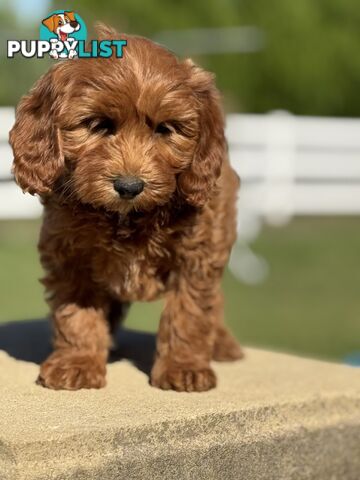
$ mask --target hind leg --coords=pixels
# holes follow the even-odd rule
[[[238,342],[235,338],[230,332],[224,324],[223,313],[224,312],[223,305],[223,296],[222,292],[219,292],[219,303],[220,307],[218,311],[218,315],[216,329],[216,336],[214,345],[212,358],[216,361],[234,361],[243,358],[244,354]]]
[[[217,334],[214,346],[213,353],[213,360],[221,362],[222,361],[232,361],[240,359],[244,357],[244,354],[238,342],[228,330],[225,326],[221,325],[217,327]]]

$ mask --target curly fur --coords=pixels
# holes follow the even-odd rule
[[[164,48],[144,38],[132,36],[121,36],[129,41],[123,58],[69,60],[57,64],[39,80],[18,106],[10,140],[14,153],[14,175],[23,191],[39,195],[44,205],[44,218],[39,244],[41,260],[46,274],[43,280],[52,314],[54,329],[54,351],[41,366],[39,382],[47,387],[57,389],[99,388],[105,385],[106,364],[111,334],[121,313],[130,302],[150,301],[164,295],[166,300],[157,338],[156,356],[151,374],[151,385],[181,391],[203,391],[215,386],[216,378],[209,361],[241,358],[240,347],[223,325],[223,306],[220,282],[235,236],[235,205],[238,179],[228,162],[220,97],[211,75],[188,60],[181,61]],[[132,200],[122,199],[112,186],[118,175],[133,175],[145,181],[144,191]],[[115,31],[101,26],[98,38],[120,38]],[[167,129],[158,130],[157,125],[165,125]]]

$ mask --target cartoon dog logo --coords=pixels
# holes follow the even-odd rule
[[[69,35],[81,29],[80,23],[76,20],[74,12],[65,10],[63,14],[54,14],[47,18],[42,21],[43,25],[48,28],[48,30],[56,35],[58,40],[62,42],[71,42],[76,40]],[[67,53],[61,53],[60,56],[56,49],[52,49],[50,52],[50,56],[55,59],[59,58],[59,56],[62,58],[72,58],[77,55],[76,49],[72,49]]]

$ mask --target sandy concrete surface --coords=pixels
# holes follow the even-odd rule
[[[360,480],[360,369],[247,348],[245,360],[230,364],[214,364],[219,380],[218,388],[207,393],[186,393],[164,392],[148,386],[148,375],[127,360],[116,361],[108,366],[108,387],[99,391],[59,392],[45,389],[34,384],[39,365],[11,357],[4,351],[0,351],[0,480],[104,480],[155,479],[296,480],[308,479],[321,480]]]

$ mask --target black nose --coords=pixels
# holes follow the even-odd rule
[[[144,187],[144,182],[140,179],[136,177],[118,177],[114,182],[114,188],[122,198],[129,199],[133,198],[142,192]]]
[[[76,28],[77,28],[78,24],[78,22],[76,21],[71,21],[70,23],[71,27]]]

